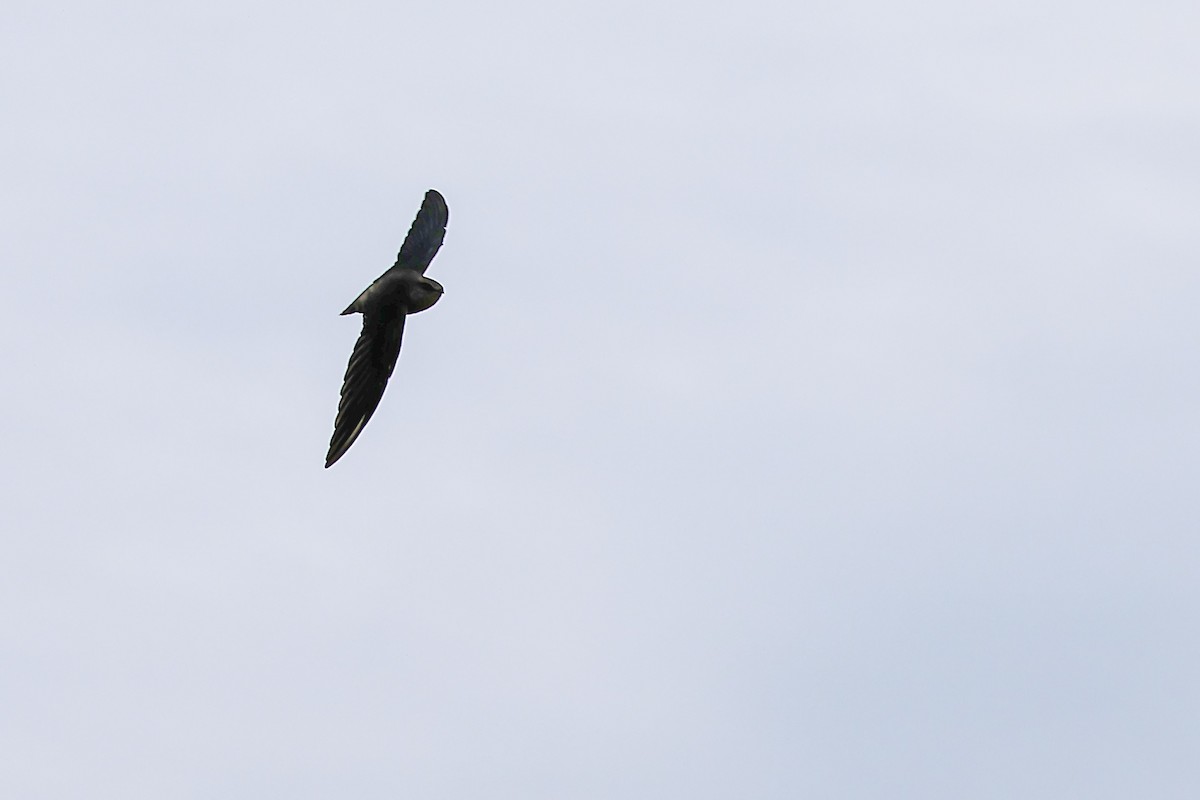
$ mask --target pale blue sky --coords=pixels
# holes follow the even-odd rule
[[[650,3],[540,3],[12,3],[0,33],[1,209],[7,280],[0,325],[9,388],[0,398],[5,458],[0,531],[0,796],[19,798],[490,798],[494,800],[1188,798],[1200,792],[1200,367],[1200,93],[1200,12],[1194,3]],[[446,195],[452,224],[430,272],[447,296],[408,325],[401,360],[377,416],[341,463],[322,469],[343,370],[360,323],[337,313],[391,263],[426,188]]]

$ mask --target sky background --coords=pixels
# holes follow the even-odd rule
[[[1195,798],[1200,790],[1200,48],[1196,2],[768,2],[110,3],[13,1],[0,28],[0,221],[6,289],[0,297],[0,440],[0,796],[18,798],[649,800],[775,798]],[[440,304],[409,322],[400,361],[377,416],[339,464],[323,470],[341,379],[360,321],[337,313],[392,262],[426,188],[443,192],[452,210],[446,244],[428,272],[447,287]]]

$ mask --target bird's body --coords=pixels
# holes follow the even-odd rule
[[[394,267],[370,285],[342,314],[363,313],[387,306],[402,308],[410,315],[427,309],[437,302],[444,290],[439,283],[412,270]]]
[[[434,190],[429,190],[402,246],[394,266],[378,278],[349,305],[342,314],[363,313],[363,327],[347,367],[333,433],[325,466],[330,467],[349,449],[377,408],[398,358],[406,317],[429,308],[439,300],[444,290],[439,283],[423,274],[441,245],[448,220],[448,209],[442,196]]]

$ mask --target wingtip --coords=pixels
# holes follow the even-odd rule
[[[348,448],[344,446],[340,447],[334,447],[332,445],[327,453],[325,464],[325,469],[329,468],[334,464],[344,455]]]
[[[441,213],[445,217],[445,221],[448,222],[448,206],[443,195],[437,190],[432,188],[426,191],[425,198],[426,203],[432,202],[437,204],[440,208]]]

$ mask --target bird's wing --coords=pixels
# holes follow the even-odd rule
[[[325,466],[327,468],[337,461],[352,445],[377,408],[398,358],[406,316],[401,309],[387,307],[364,313],[363,327],[350,358],[341,391],[341,397]]]
[[[448,208],[443,197],[435,190],[429,189],[400,249],[395,266],[411,269],[423,274],[438,251],[443,241],[448,221]]]

